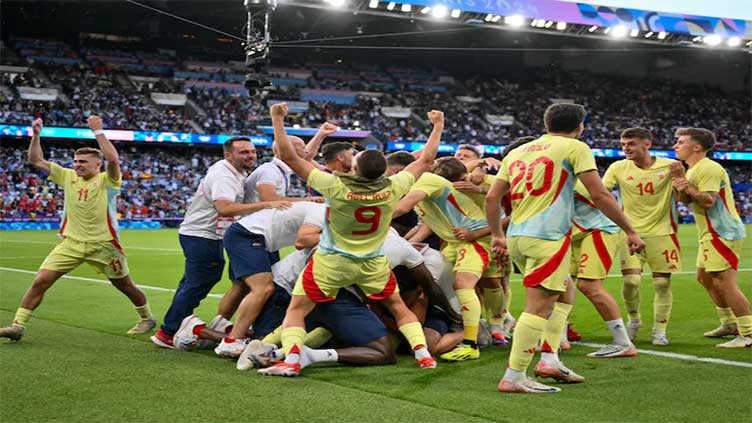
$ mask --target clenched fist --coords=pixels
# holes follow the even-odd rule
[[[427,115],[429,120],[430,120],[433,125],[443,124],[444,122],[444,114],[442,111],[436,110],[431,110]]]
[[[337,125],[333,124],[334,123],[325,122],[325,123],[321,125],[318,131],[318,132],[324,136],[328,136],[336,132],[340,129]]]
[[[103,122],[101,118],[96,115],[92,115],[87,118],[87,123],[89,127],[92,131],[102,130],[103,128]]]
[[[43,122],[41,118],[37,118],[37,119],[33,121],[31,125],[32,128],[32,132],[34,136],[39,136],[43,127]]]
[[[673,178],[683,178],[685,175],[685,169],[681,162],[676,161],[676,162],[671,163],[669,170],[670,172],[670,176]]]
[[[288,113],[288,106],[286,102],[280,102],[282,103],[277,103],[271,106],[270,109],[270,115],[273,117],[285,117]]]

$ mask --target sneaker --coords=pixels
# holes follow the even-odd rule
[[[272,364],[271,355],[277,347],[272,344],[265,344],[259,340],[252,340],[245,348],[239,357],[236,366],[237,369],[243,371],[256,367],[262,368],[267,367]]]
[[[440,358],[444,360],[454,362],[458,362],[470,360],[474,360],[479,358],[479,349],[467,344],[462,343],[457,345],[454,349],[441,355]]]
[[[220,315],[218,315],[209,323],[208,328],[215,331],[223,333],[228,336],[232,328],[233,324],[231,321],[226,319]],[[200,339],[196,348],[200,350],[204,350],[213,349],[219,344],[209,339]]]
[[[152,317],[144,320],[140,320],[136,325],[126,332],[129,335],[136,334],[140,334],[147,333],[153,330],[156,326],[156,320]]]
[[[154,335],[150,337],[150,340],[156,345],[160,347],[165,348],[174,349],[173,338],[167,334],[160,328]]]
[[[509,343],[506,338],[502,332],[491,332],[492,344],[498,346],[505,346],[509,345]]]
[[[425,357],[421,359],[416,359],[416,361],[421,369],[433,369],[437,367],[437,363],[435,359],[434,358],[429,356],[430,357]]]
[[[585,378],[568,369],[563,363],[559,362],[555,364],[547,363],[541,360],[539,361],[534,370],[534,374],[539,377],[548,378],[552,378],[561,382],[568,383],[580,383],[584,382]]]
[[[637,351],[636,347],[632,344],[626,346],[617,344],[612,344],[603,347],[597,351],[587,354],[587,357],[594,358],[605,358],[628,357],[633,357],[637,355]]]
[[[173,339],[173,344],[177,350],[188,351],[194,349],[199,343],[199,337],[194,334],[194,328],[197,326],[206,324],[201,319],[194,315],[190,315],[182,320],[181,324]]]
[[[490,327],[485,319],[481,319],[479,322],[477,340],[478,349],[479,348],[483,349],[491,345],[493,341],[491,332]]]
[[[226,358],[235,359],[239,357],[245,349],[246,343],[244,339],[237,339],[232,342],[226,342],[224,338],[220,343],[214,350],[217,355],[222,358]]]
[[[18,325],[12,325],[6,327],[0,328],[0,338],[7,338],[13,341],[20,341],[25,333],[25,327]]]
[[[581,340],[582,339],[581,334],[574,330],[571,324],[567,324],[567,340],[569,341],[576,342]]]
[[[503,331],[506,338],[509,339],[511,338],[513,331],[516,325],[516,319],[510,314],[512,313],[507,313],[504,320],[503,327]]]
[[[501,380],[498,386],[499,392],[506,393],[532,393],[537,394],[556,393],[562,390],[559,388],[545,385],[531,379],[527,378],[520,381],[509,381],[505,379]]]
[[[277,376],[292,377],[296,377],[300,375],[301,367],[300,363],[288,363],[284,361],[280,361],[273,366],[266,368],[257,370],[259,374],[267,376]]]
[[[752,347],[752,335],[744,336],[739,335],[733,339],[727,342],[716,345],[716,347],[721,348],[747,348]]]
[[[665,332],[653,330],[652,335],[652,344],[656,346],[665,346],[669,345],[669,341],[667,337]]]
[[[720,338],[731,335],[735,336],[738,335],[738,328],[737,324],[723,324],[710,331],[704,333],[704,337],[715,338]]]
[[[627,324],[626,330],[631,341],[634,342],[637,335],[637,333],[641,326],[642,325],[640,320],[629,320]]]

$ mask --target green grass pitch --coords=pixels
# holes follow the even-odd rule
[[[560,395],[500,395],[495,388],[507,362],[508,348],[483,349],[480,361],[454,364],[442,363],[433,371],[420,371],[409,357],[401,357],[397,365],[367,368],[328,366],[310,367],[297,379],[264,378],[252,372],[238,373],[232,361],[217,359],[211,351],[184,353],[154,347],[146,336],[125,336],[125,332],[137,318],[126,298],[105,284],[74,278],[63,279],[51,289],[27,326],[27,335],[20,344],[0,340],[0,418],[1,422],[73,421],[215,421],[263,419],[267,421],[436,421],[600,421],[749,421],[752,411],[752,349],[726,351],[713,348],[717,341],[703,338],[701,333],[718,325],[714,307],[692,274],[696,252],[696,231],[690,224],[680,228],[685,273],[673,277],[674,307],[668,333],[671,345],[660,349],[649,343],[653,291],[648,277],[643,277],[643,327],[636,346],[641,349],[732,361],[722,364],[643,354],[633,359],[594,360],[583,356],[594,349],[578,345],[561,355],[566,364],[588,378],[583,385],[564,386]],[[156,317],[162,318],[181,275],[183,263],[175,229],[154,231],[124,231],[122,238],[134,280],[145,288]],[[0,232],[0,324],[8,324],[35,271],[56,241],[54,232]],[[611,336],[587,300],[579,295],[571,320],[587,342],[607,343]],[[752,298],[752,242],[747,239],[741,263],[740,286]],[[195,312],[204,319],[211,319],[216,311],[217,296],[207,298]],[[518,277],[513,280],[513,313],[519,314],[523,297]],[[105,279],[85,265],[70,274],[74,277]],[[620,277],[607,280],[607,286],[620,301]],[[220,295],[230,284],[224,279],[212,292]]]

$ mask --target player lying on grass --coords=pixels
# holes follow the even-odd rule
[[[699,244],[697,263],[697,279],[708,292],[716,307],[723,326],[705,336],[718,337],[733,334],[733,319],[735,318],[739,336],[730,341],[717,345],[722,348],[740,348],[752,346],[752,318],[748,299],[739,288],[737,281],[737,273],[746,231],[736,209],[730,182],[727,172],[720,164],[706,157],[716,143],[714,132],[701,128],[683,128],[676,131],[677,140],[674,149],[679,159],[687,163],[689,169],[686,173],[680,163],[674,163],[671,168],[672,185],[679,191],[680,201],[691,204],[698,232]]]
[[[105,135],[101,118],[93,115],[86,120],[95,136],[99,149],[85,147],[74,151],[73,169],[64,168],[55,163],[45,160],[40,143],[40,136],[43,124],[41,118],[32,122],[32,136],[28,154],[29,164],[48,174],[48,180],[63,187],[65,207],[60,226],[60,242],[43,261],[29,289],[24,294],[11,326],[0,328],[0,336],[19,341],[24,335],[26,325],[32,313],[40,304],[46,292],[61,277],[84,263],[89,264],[109,279],[113,286],[123,293],[132,302],[139,317],[138,323],[126,333],[133,334],[150,332],[156,325],[145,295],[133,282],[130,276],[125,254],[119,243],[119,234],[116,213],[116,199],[121,187],[122,177],[118,152]],[[104,160],[106,172],[100,172]]]
[[[268,375],[294,376],[300,373],[300,351],[305,335],[305,316],[312,311],[316,303],[334,301],[340,288],[356,283],[369,299],[384,301],[397,322],[399,328],[415,352],[415,357],[421,368],[433,368],[437,364],[428,351],[421,326],[414,314],[406,307],[399,294],[395,281],[383,252],[383,246],[397,201],[406,193],[417,178],[432,165],[436,155],[444,122],[443,112],[431,111],[427,116],[434,126],[421,158],[407,166],[404,172],[385,178],[386,162],[382,152],[367,149],[356,156],[354,169],[356,174],[328,174],[318,170],[309,162],[298,156],[288,139],[284,127],[287,105],[281,102],[270,107],[275,139],[281,157],[306,184],[319,192],[327,199],[327,217],[319,246],[295,286],[291,302],[286,314],[281,335],[284,349],[287,354],[286,360],[262,372]]]

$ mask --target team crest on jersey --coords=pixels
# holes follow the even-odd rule
[[[659,179],[663,179],[666,175],[665,173],[658,173],[657,176]]]
[[[633,181],[634,179],[634,177],[630,175],[626,177],[626,180],[629,181]]]
[[[94,181],[92,184],[92,188],[97,188],[98,186],[98,181]]]

